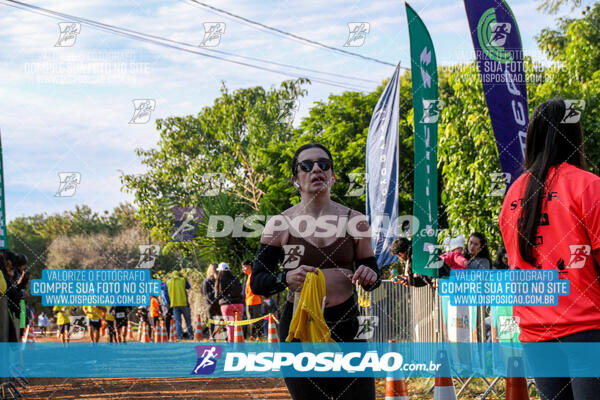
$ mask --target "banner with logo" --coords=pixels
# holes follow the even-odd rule
[[[475,50],[484,92],[496,141],[505,182],[507,189],[522,172],[528,122],[526,79],[523,62],[522,45],[519,30],[511,10],[504,0],[465,0],[464,2]]]
[[[7,240],[6,223],[5,202],[4,179],[4,173],[2,152],[1,133],[0,134],[0,199],[1,197],[0,204],[0,249],[7,248]]]
[[[392,242],[398,235],[398,151],[399,129],[399,87],[400,67],[399,64],[383,92],[374,110],[368,132],[366,153],[367,191],[366,211],[372,234],[372,245],[380,268],[395,261],[389,253],[389,248]]]
[[[437,128],[439,115],[441,107],[438,97],[438,85],[437,66],[435,53],[430,35],[421,19],[407,3],[406,8],[409,29],[412,76],[412,93],[414,113],[414,165],[414,186],[413,213],[419,229],[413,230],[413,261],[412,266],[413,272],[428,276],[437,277],[441,262],[439,258],[440,248],[437,244],[438,204],[437,137]]]

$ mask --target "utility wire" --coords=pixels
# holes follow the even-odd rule
[[[320,42],[305,38],[289,32],[287,32],[247,18],[213,6],[198,0],[188,0],[188,1],[199,5],[205,8],[207,8],[219,13],[227,15],[231,17],[276,33],[293,38],[312,45],[341,53],[347,55],[360,58],[366,60],[376,62],[384,65],[396,67],[396,65],[392,63],[371,57],[366,56],[356,53],[330,46]],[[405,67],[400,67],[404,69],[409,69]]]
[[[165,47],[179,50],[227,62],[261,70],[291,77],[297,78],[300,76],[289,72],[283,71],[217,56],[197,50],[197,46],[135,31],[67,14],[46,9],[40,7],[15,0],[0,0],[2,5],[8,6],[48,17],[71,20],[73,20],[95,28],[129,38],[159,45]],[[370,90],[372,89],[362,86],[358,89],[345,82],[335,81],[319,77],[303,76],[315,82],[330,85],[352,90]],[[181,47],[181,45],[193,48],[192,49]],[[317,73],[332,74],[319,71]],[[268,61],[260,61],[262,62],[275,63]],[[236,57],[244,57],[231,54]],[[291,67],[302,69],[302,67]]]

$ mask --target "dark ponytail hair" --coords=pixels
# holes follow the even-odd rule
[[[469,236],[469,240],[471,237],[475,237],[480,240],[481,248],[476,257],[483,258],[488,260],[491,267],[491,257],[486,236],[482,233],[478,232],[474,232]],[[468,251],[468,239],[463,251],[463,256],[469,260],[472,256]]]
[[[533,253],[544,200],[546,196],[546,179],[550,168],[566,162],[582,169],[586,169],[583,141],[583,135],[580,123],[562,123],[566,110],[564,99],[556,98],[544,102],[535,109],[528,127],[526,143],[525,170],[530,173],[525,192],[518,227],[519,238],[518,242],[521,258],[531,265],[537,265]]]

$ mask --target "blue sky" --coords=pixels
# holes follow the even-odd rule
[[[98,212],[133,199],[120,189],[119,170],[129,173],[143,173],[144,169],[134,152],[135,148],[155,147],[159,136],[153,120],[170,116],[195,114],[218,97],[222,80],[230,88],[279,85],[286,77],[121,37],[82,25],[73,47],[55,47],[59,34],[59,22],[67,19],[54,19],[8,7],[0,4],[0,33],[2,37],[0,65],[0,127],[2,138],[7,218],[72,209],[75,204],[86,204]],[[205,9],[186,0],[172,1],[133,0],[60,0],[30,0],[36,6],[188,43],[200,43],[204,36],[203,22],[225,22],[225,32],[214,49],[367,79],[374,82],[352,82],[352,87],[370,90],[394,71],[391,67],[343,55],[269,33],[250,25]],[[206,0],[209,4],[280,29],[339,48],[348,40],[348,22],[369,22],[370,30],[363,45],[344,49],[393,63],[409,64],[409,47],[404,2],[379,0],[283,1],[260,1]],[[474,54],[462,0],[412,0],[411,4],[429,28],[436,50],[439,66],[474,60]],[[535,1],[508,0],[518,21],[526,55],[544,62],[533,37],[545,27],[552,26],[556,17],[538,13]],[[315,82],[308,87],[308,95],[301,100],[295,123],[305,116],[313,103],[346,89]],[[147,124],[129,124],[134,112],[133,99],[155,99],[156,106]],[[73,197],[56,197],[60,172],[79,172],[81,181]],[[563,16],[570,10],[563,10],[557,16]]]

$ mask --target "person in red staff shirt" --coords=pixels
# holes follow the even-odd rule
[[[525,172],[511,186],[504,200],[499,221],[511,269],[557,270],[559,278],[569,280],[570,291],[568,295],[560,296],[557,306],[514,306],[514,314],[521,328],[520,338],[521,342],[600,342],[600,286],[597,267],[600,263],[600,177],[586,171],[583,147],[584,141],[580,122],[569,118],[570,104],[561,99],[552,99],[538,106],[534,112],[527,131],[525,162]],[[600,391],[600,378],[535,378],[541,399],[588,399],[597,398]],[[585,364],[575,366],[569,354],[561,354],[562,361],[571,368],[585,368]]]

